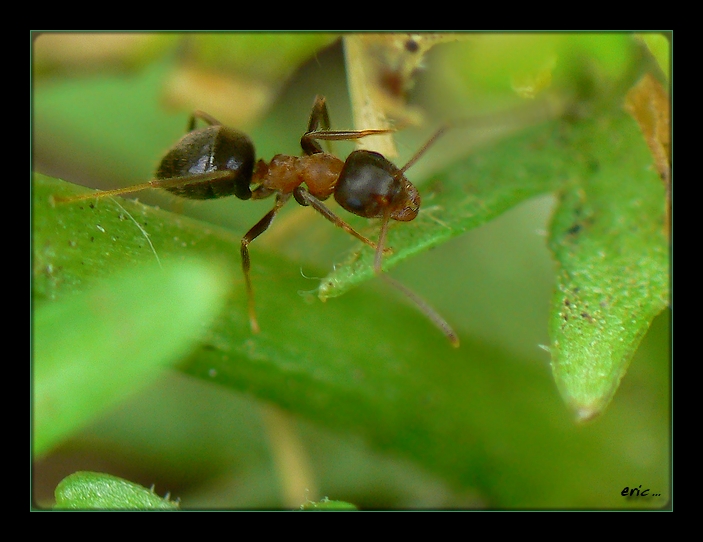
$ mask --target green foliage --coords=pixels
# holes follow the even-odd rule
[[[35,450],[48,451],[125,394],[147,383],[157,368],[175,364],[185,374],[269,401],[318,424],[361,437],[375,448],[404,456],[461,490],[475,488],[492,507],[661,507],[667,497],[666,423],[653,427],[656,444],[634,452],[612,451],[609,442],[637,442],[648,417],[628,393],[621,408],[590,426],[575,426],[556,396],[544,366],[535,355],[526,361],[457,325],[463,346],[456,351],[415,311],[390,295],[353,288],[373,278],[371,249],[358,246],[313,292],[328,303],[313,302],[310,280],[299,275],[300,260],[283,252],[284,244],[252,244],[254,285],[262,333],[251,336],[239,260],[239,237],[269,208],[235,201],[223,210],[225,228],[119,197],[52,206],[50,196],[85,193],[83,189],[50,177],[35,174],[33,188],[33,233],[35,317],[35,398],[41,398],[46,375],[77,375],[59,380],[51,400],[80,403],[71,410],[35,410]],[[621,110],[622,98],[636,69],[632,45],[620,37],[609,42],[628,50],[626,66],[614,64],[611,46],[581,40],[571,49],[561,37],[554,53],[561,63],[558,74],[588,71],[578,64],[584,56],[609,78],[608,92],[572,109],[580,113],[560,119],[545,119],[463,158],[446,162],[424,186],[419,178],[424,207],[417,220],[391,228],[388,243],[394,251],[383,263],[387,271],[484,224],[536,195],[552,193],[559,195],[547,242],[557,265],[555,292],[548,321],[553,374],[563,399],[581,420],[604,413],[651,321],[668,305],[668,241],[664,234],[664,191],[636,122]],[[280,217],[300,227],[306,271],[330,269],[329,261],[317,251],[317,231],[331,227],[307,208]],[[60,85],[45,98],[37,97],[37,111],[53,120],[70,113],[75,103],[58,96],[68,88]],[[132,144],[155,156],[117,130],[107,130],[114,145],[93,141],[104,161],[117,163]],[[623,502],[618,492],[636,482],[659,487],[662,499]],[[124,340],[119,324],[128,321],[143,332],[129,357],[109,340]],[[96,366],[115,388],[102,394],[94,409],[87,405]],[[285,127],[282,122],[255,140],[268,149]],[[105,296],[114,291],[99,318],[91,318],[92,300]],[[162,67],[129,84],[151,89]],[[366,220],[345,216],[357,229],[373,232]],[[186,122],[164,116],[164,122],[178,132]],[[511,300],[499,301],[496,311],[511,312]],[[462,256],[452,254],[439,265],[450,266]],[[104,82],[118,94],[124,81]],[[59,370],[41,370],[45,357]],[[152,137],[148,148],[169,144]],[[460,292],[440,290],[443,295],[460,299]],[[462,289],[475,288],[468,279],[457,284]],[[143,358],[144,374],[133,372]],[[95,354],[88,359],[75,355],[85,351]]]
[[[574,184],[567,184],[562,191],[562,198],[552,223],[550,246],[559,265],[550,326],[552,360],[556,381],[563,396],[580,417],[587,418],[600,414],[613,396],[637,346],[653,318],[667,306],[669,297],[668,240],[664,233],[664,189],[655,171],[642,171],[642,165],[651,159],[633,119],[621,113],[587,126],[573,143],[581,173]]]
[[[350,503],[343,501],[335,501],[327,499],[323,499],[317,502],[309,501],[301,505],[301,510],[308,511],[351,511],[358,510],[356,506]]]
[[[60,482],[55,491],[56,504],[54,508],[58,510],[88,510],[92,509],[109,510],[175,510],[179,508],[177,503],[158,496],[152,490],[114,476],[100,473],[88,472],[76,472]]]
[[[43,304],[36,309],[33,329],[37,339],[34,350],[34,450],[40,457],[63,439],[98,414],[154,380],[165,368],[179,361],[200,339],[205,328],[221,308],[229,285],[222,270],[206,264],[186,261],[163,269],[157,266],[135,266],[59,303]],[[55,266],[61,266],[60,260],[54,260],[40,270],[52,279],[57,274],[64,276]],[[46,251],[57,250],[52,239],[44,237]]]

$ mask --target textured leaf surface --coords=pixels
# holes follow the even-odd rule
[[[550,325],[554,374],[561,393],[580,418],[587,419],[601,413],[612,397],[638,344],[654,317],[667,306],[669,295],[669,263],[668,240],[664,233],[665,192],[635,121],[623,112],[588,125],[573,143],[574,157],[583,169],[562,191],[562,199],[553,220],[550,245],[559,264],[558,283]]]
[[[101,473],[80,471],[73,474],[62,480],[57,487],[55,492],[56,502],[55,509],[67,510],[178,510],[178,504],[155,494],[152,490],[117,477]]]
[[[225,310],[203,336],[200,347],[181,367],[190,375],[237,390],[246,391],[327,426],[362,435],[376,447],[403,454],[460,486],[474,486],[486,491],[488,500],[514,506],[529,502],[531,506],[566,506],[570,503],[597,506],[621,506],[618,487],[639,474],[627,454],[612,456],[606,445],[612,428],[607,425],[596,431],[579,431],[563,413],[549,377],[543,368],[513,360],[507,354],[463,335],[461,349],[453,350],[433,328],[412,309],[390,303],[379,304],[377,295],[351,294],[324,304],[306,304],[297,293],[308,285],[292,263],[259,251],[255,260],[255,281],[262,332],[257,336],[250,335],[239,271],[233,274],[234,292]],[[41,209],[52,223],[63,223],[65,227],[37,230],[35,247],[62,246],[54,254],[47,249],[34,285],[40,292],[49,292],[57,300],[81,286],[79,279],[88,281],[93,272],[80,272],[89,263],[95,273],[108,278],[121,258],[130,266],[141,260],[154,261],[154,254],[146,244],[139,246],[129,240],[144,237],[131,221],[118,218],[125,209],[150,231],[150,237],[165,269],[182,257],[237,258],[238,240],[224,231],[132,202],[121,201],[122,211],[107,201],[93,208],[71,209],[66,206]],[[83,190],[39,177],[35,188],[37,202],[57,190],[76,193]],[[84,261],[82,252],[70,252],[68,240],[80,234],[100,257]],[[103,225],[104,214],[115,216],[104,237],[92,235],[97,218]],[[569,472],[568,481],[557,485],[543,471]],[[636,438],[637,424],[626,430],[618,425],[619,438]],[[603,478],[590,484],[579,483],[596,470]],[[656,450],[663,466],[667,450]],[[612,487],[605,496],[592,488]],[[508,450],[521,449],[520,462]],[[654,480],[664,486],[664,470]],[[526,470],[521,467],[526,462],[537,467]]]

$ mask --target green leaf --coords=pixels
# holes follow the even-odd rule
[[[669,304],[669,252],[664,223],[665,201],[664,189],[644,140],[634,120],[622,111],[586,124],[573,141],[574,157],[583,170],[564,187],[560,204],[553,219],[550,245],[559,264],[550,328],[552,361],[555,379],[564,399],[576,412],[579,419],[589,419],[601,413],[612,398],[640,341],[654,317]]]
[[[550,325],[551,348],[555,378],[566,403],[575,410],[579,419],[589,419],[601,413],[613,396],[637,346],[652,320],[669,303],[668,242],[664,233],[664,188],[652,164],[652,158],[634,121],[621,110],[607,110],[579,122],[555,121],[508,139],[433,177],[441,190],[432,195],[430,206],[414,222],[393,227],[387,244],[395,251],[383,261],[386,270],[405,260],[485,222],[531,196],[555,189],[563,196],[554,218],[550,246],[561,269]],[[365,249],[351,257],[347,265],[338,266],[321,283],[318,296],[323,300],[340,295],[373,276],[373,251]]]
[[[672,33],[645,33],[637,35],[644,43],[656,61],[666,79],[670,81],[671,48],[670,39]]]
[[[246,391],[329,427],[364,436],[375,447],[403,454],[460,487],[474,486],[484,492],[487,499],[505,506],[569,506],[622,506],[619,491],[643,473],[626,456],[604,457],[612,429],[581,433],[563,416],[553,419],[560,406],[544,370],[463,334],[461,349],[455,350],[414,310],[370,292],[356,292],[324,304],[307,304],[298,292],[310,287],[294,263],[258,248],[253,255],[254,282],[262,331],[257,337],[250,334],[246,314],[246,304],[240,272],[232,273],[233,293],[225,309],[202,337],[200,347],[180,366],[186,373],[231,389]],[[111,276],[115,268],[155,259],[141,232],[129,218],[120,218],[127,210],[147,231],[165,269],[180,258],[238,259],[239,238],[208,225],[125,200],[102,200],[91,208],[88,203],[48,206],[49,193],[82,193],[86,190],[37,176],[35,187],[35,248],[44,258],[35,278],[35,288],[56,299],[84,287],[81,283]],[[665,472],[648,472],[650,483],[664,488]],[[557,484],[546,472],[569,472],[568,482]],[[629,429],[618,426],[619,438],[636,438],[637,425]],[[105,224],[106,235],[98,235],[95,224]],[[665,449],[652,452],[664,464]],[[598,480],[583,484],[595,470]],[[507,450],[520,449],[519,461]],[[76,241],[82,250],[72,250],[70,239]]]
[[[156,495],[153,490],[111,475],[93,472],[77,472],[63,479],[56,488],[55,493],[56,502],[55,509],[63,510],[178,510],[178,503]]]
[[[34,240],[41,248],[41,257],[34,257],[39,279],[35,280],[36,293],[61,300],[51,303],[41,303],[36,307],[33,330],[34,344],[34,451],[40,456],[100,413],[153,381],[165,368],[179,361],[198,341],[210,320],[221,310],[229,283],[220,266],[190,260],[174,263],[134,265],[75,295],[67,295],[92,281],[87,276],[110,262],[110,254],[103,245],[96,253],[82,252],[83,244],[93,245],[93,236],[121,236],[110,229],[110,222],[92,223],[92,231],[82,235],[70,231],[65,223],[55,223],[52,231],[40,225],[50,214],[38,219]],[[68,253],[81,254],[77,260],[71,262],[62,249],[72,246]],[[97,265],[101,253],[104,261]],[[63,253],[63,257],[53,257],[57,253]]]
[[[330,500],[325,498],[316,502],[308,501],[301,505],[301,510],[308,511],[354,511],[359,509],[355,505],[344,501],[334,500]]]

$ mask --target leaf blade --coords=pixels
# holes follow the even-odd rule
[[[656,173],[650,166],[651,158],[634,121],[620,111],[595,119],[574,143],[581,153],[578,159],[584,166],[583,173],[565,191],[552,223],[550,246],[560,266],[550,322],[553,372],[562,396],[582,420],[590,419],[602,412],[612,398],[628,366],[635,349],[654,317],[666,307],[669,295],[668,242],[663,232],[665,192]]]
[[[229,285],[220,269],[200,263],[186,262],[165,270],[154,266],[137,266],[87,290],[54,303],[43,304],[36,308],[33,327],[34,451],[39,457],[96,416],[155,379],[163,369],[176,363],[195,345],[202,332],[203,323],[213,318],[222,306]]]
[[[112,475],[94,472],[80,471],[65,477],[57,486],[55,492],[56,503],[54,508],[59,510],[178,510],[178,503],[158,496],[152,490]]]

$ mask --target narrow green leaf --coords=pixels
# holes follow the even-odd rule
[[[652,164],[652,158],[634,120],[620,110],[584,124],[584,129],[573,141],[574,157],[583,167],[583,173],[566,185],[552,224],[550,245],[559,264],[550,328],[553,371],[558,386],[565,400],[576,412],[579,419],[589,419],[601,413],[612,398],[641,339],[655,316],[667,306],[669,297],[668,240],[664,233],[665,198],[662,183]]]
[[[423,206],[418,217],[413,222],[392,224],[387,242],[394,254],[384,257],[384,269],[389,269],[406,259],[441,244],[458,235],[483,224],[526,199],[556,189],[574,167],[571,163],[569,142],[559,136],[561,121],[553,121],[543,125],[530,128],[491,147],[479,150],[470,157],[433,176],[431,187],[423,192]],[[364,248],[322,280],[318,296],[323,300],[341,295],[354,286],[373,277],[373,250]]]
[[[55,493],[56,502],[55,509],[65,510],[179,510],[178,503],[156,495],[153,490],[114,476],[101,473],[80,471],[68,476],[61,481],[56,488]]]

